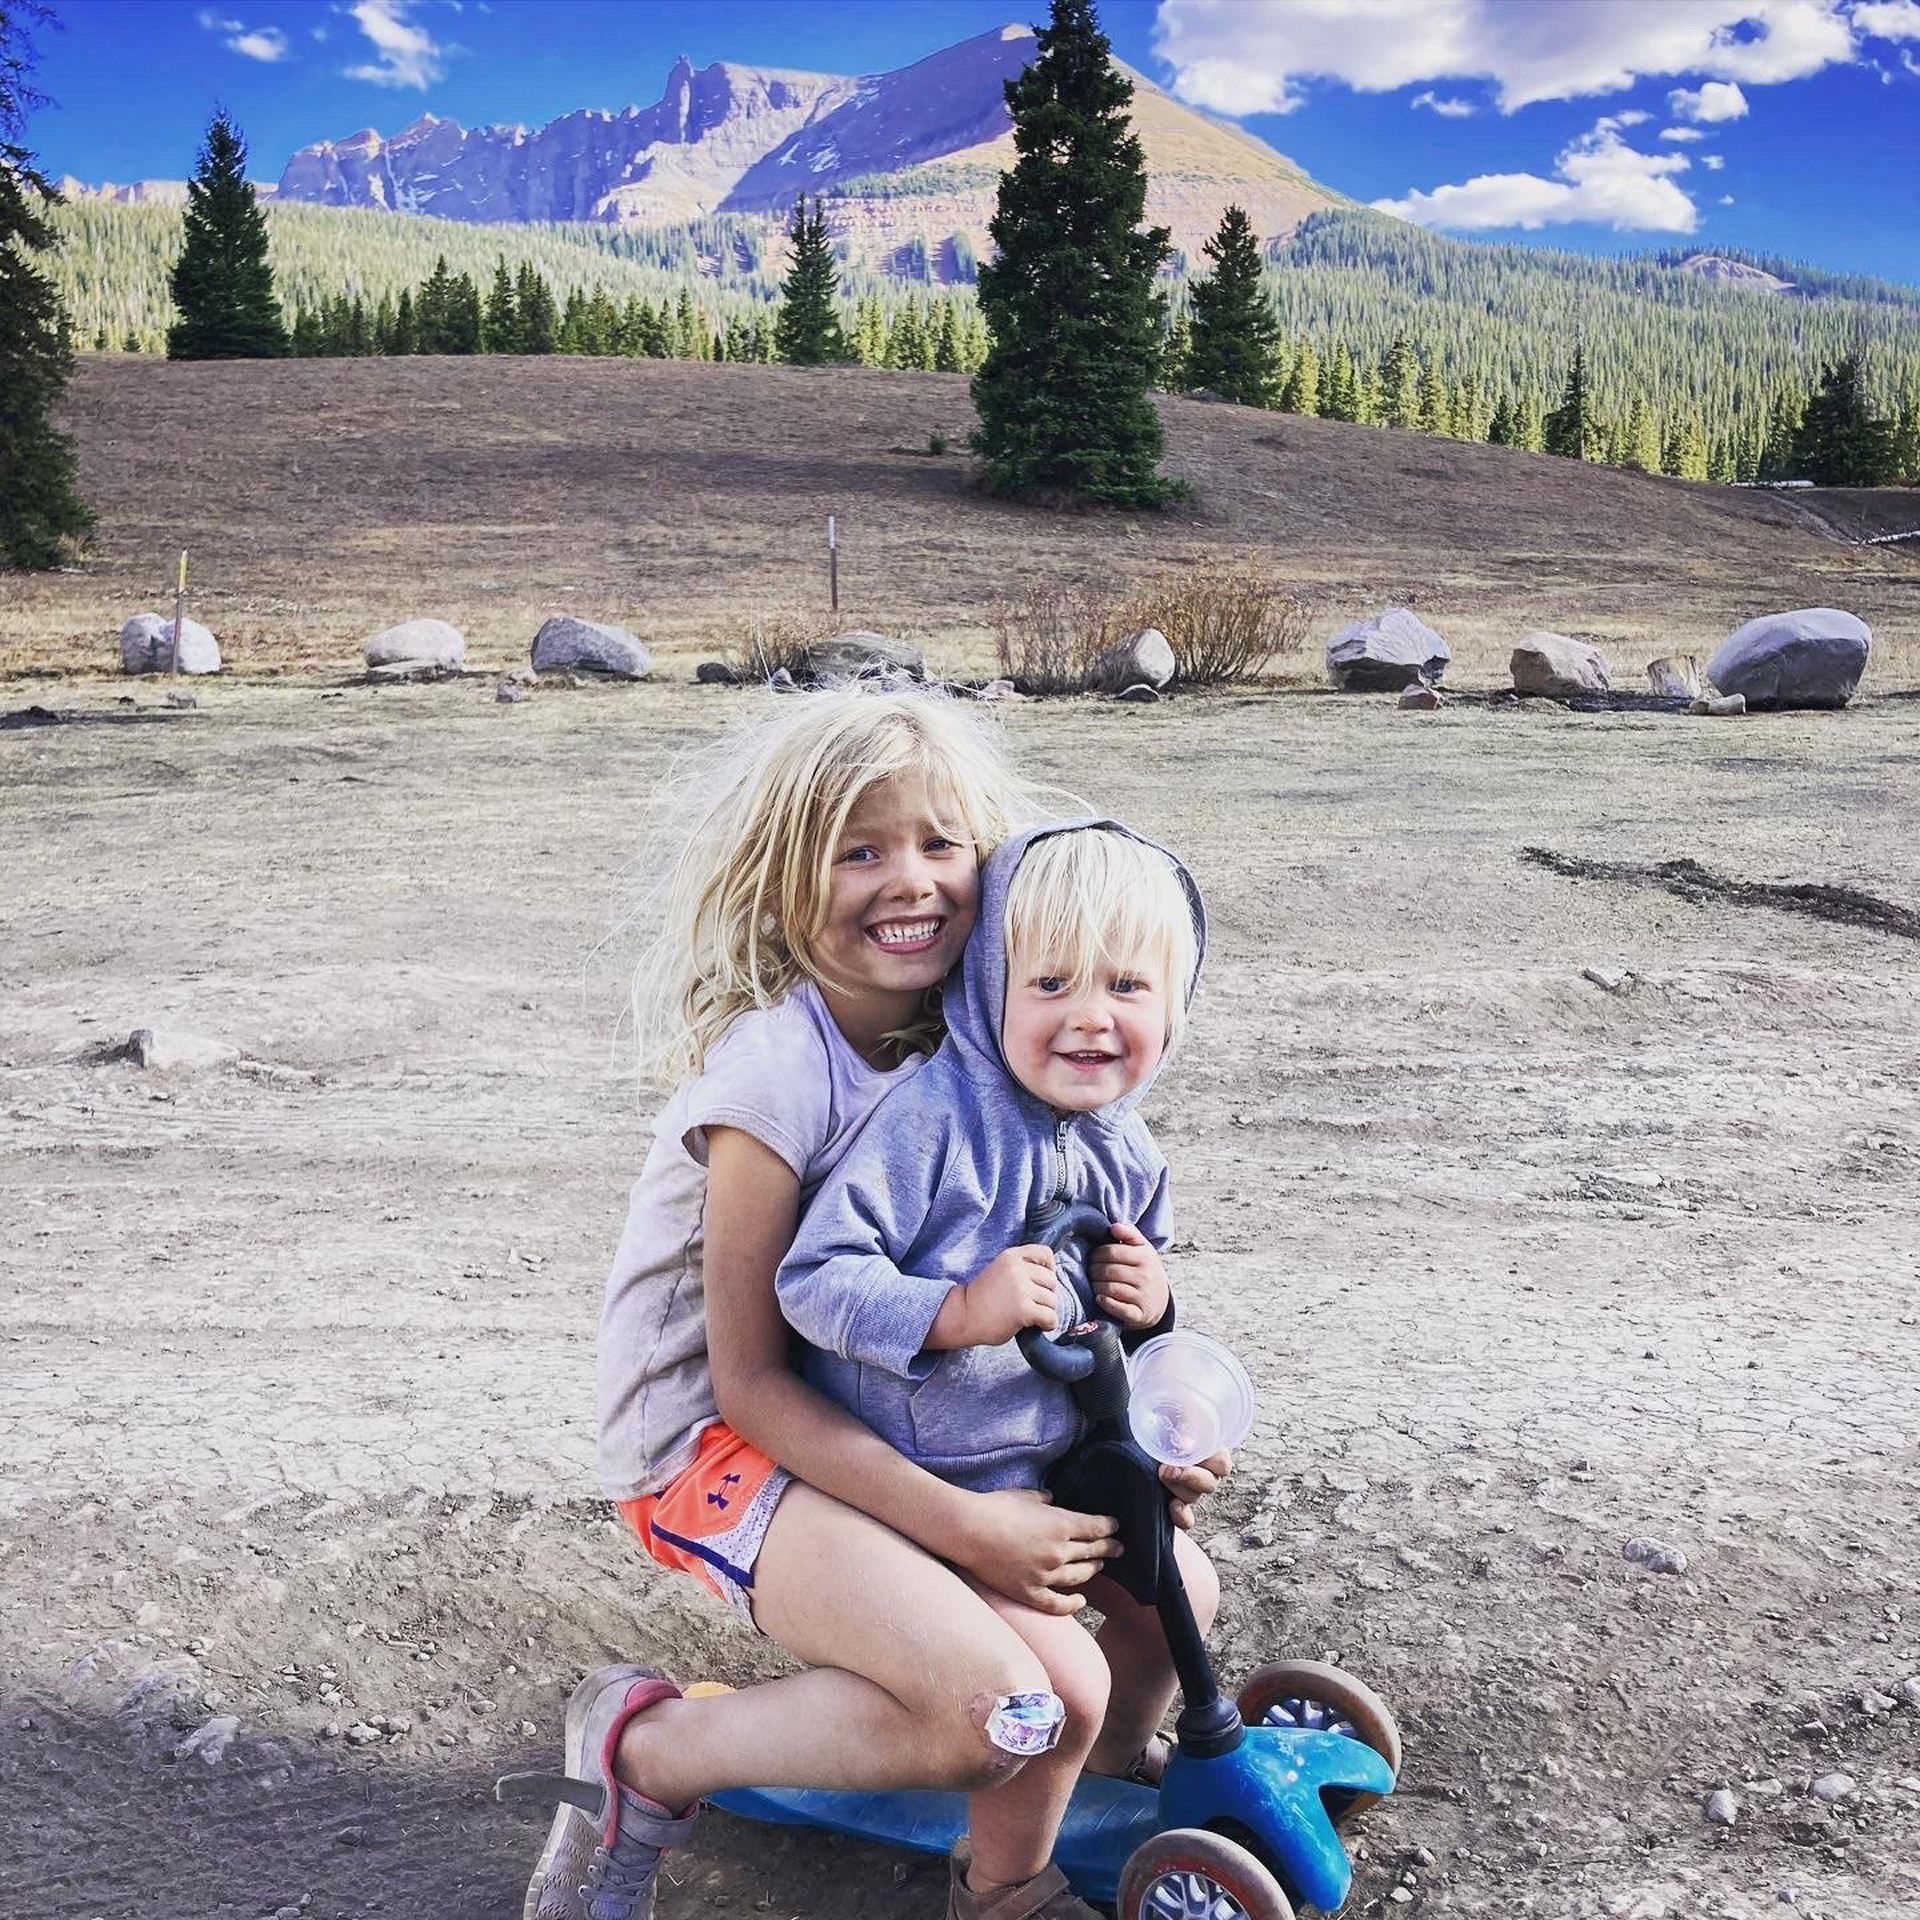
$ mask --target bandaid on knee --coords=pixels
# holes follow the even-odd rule
[[[986,1716],[984,1729],[990,1742],[1002,1751],[1023,1758],[1046,1752],[1056,1746],[1065,1718],[1064,1702],[1049,1691],[1027,1691],[998,1695],[993,1701]]]

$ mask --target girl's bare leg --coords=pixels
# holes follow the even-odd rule
[[[616,1755],[621,1783],[674,1810],[716,1790],[749,1784],[881,1789],[896,1786],[970,1788],[1014,1775],[1021,1763],[988,1740],[986,1722],[999,1695],[1048,1689],[1045,1664],[958,1574],[884,1525],[797,1481],[783,1494],[755,1563],[755,1622],[790,1653],[814,1665],[810,1671],[729,1694],[662,1702],[627,1724]]]
[[[1002,1783],[975,1788],[968,1803],[973,1860],[967,1878],[976,1891],[1031,1878],[1048,1865],[1064,1812],[1108,1708],[1108,1670],[1100,1648],[1078,1618],[1046,1615],[983,1588],[977,1590],[989,1608],[1014,1631],[1045,1667],[1048,1686],[1064,1703],[1066,1715],[1057,1744],[1049,1752],[1029,1758],[1012,1778]]]
[[[1123,1774],[1159,1730],[1178,1685],[1157,1610],[1137,1603],[1109,1576],[1096,1575],[1087,1585],[1088,1601],[1107,1616],[1096,1641],[1113,1676],[1105,1722],[1092,1746],[1087,1763],[1095,1772]],[[1208,1558],[1184,1531],[1174,1532],[1176,1559],[1199,1629],[1204,1636],[1212,1626],[1219,1598],[1218,1576]]]

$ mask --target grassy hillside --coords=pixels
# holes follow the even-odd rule
[[[936,430],[960,445],[972,419],[963,376],[565,357],[172,364],[136,355],[83,360],[71,407],[85,491],[101,518],[97,549],[80,572],[15,578],[0,601],[0,667],[105,667],[121,620],[161,601],[179,548],[192,550],[194,605],[242,671],[349,664],[368,633],[416,613],[455,620],[482,664],[519,659],[545,616],[565,610],[635,626],[677,674],[756,617],[826,614],[825,517],[839,516],[842,610],[854,622],[919,633],[943,668],[988,669],[995,611],[1039,584],[1124,590],[1159,569],[1218,555],[1257,565],[1307,598],[1316,645],[1347,619],[1392,603],[1414,606],[1449,638],[1465,681],[1501,682],[1513,640],[1542,625],[1591,636],[1612,652],[1625,684],[1657,653],[1711,647],[1739,621],[1773,607],[1852,606],[1884,633],[1873,683],[1913,684],[1920,660],[1898,650],[1920,569],[1913,547],[1860,548],[1830,537],[1816,496],[1781,496],[1636,475],[1512,450],[1191,401],[1162,399],[1171,470],[1194,484],[1193,506],[1142,516],[1035,512],[982,496],[966,458],[924,451]],[[1880,527],[1920,520],[1920,492],[1856,497]]]

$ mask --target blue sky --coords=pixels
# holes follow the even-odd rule
[[[1105,0],[1100,15],[1119,55],[1183,99],[1236,120],[1339,190],[1451,232],[1608,252],[1731,244],[1920,284],[1920,0]],[[53,0],[64,30],[41,33],[41,85],[57,102],[29,125],[44,166],[91,182],[185,175],[214,101],[224,102],[249,136],[255,177],[273,179],[296,146],[371,126],[389,134],[424,110],[464,122],[544,122],[577,107],[651,103],[677,56],[848,73],[886,70],[1011,20],[1043,17],[1040,0],[390,0]]]

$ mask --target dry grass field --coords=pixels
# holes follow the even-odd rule
[[[778,1656],[630,1546],[593,1482],[593,1345],[603,1273],[648,1136],[621,1026],[650,798],[678,755],[771,703],[762,692],[686,685],[688,665],[749,612],[805,605],[823,513],[844,516],[850,615],[922,636],[938,665],[979,668],[995,602],[1044,578],[1124,581],[1196,552],[1260,558],[1313,597],[1316,635],[1372,605],[1410,599],[1455,641],[1465,681],[1497,685],[1512,635],[1542,624],[1599,636],[1628,668],[1773,605],[1855,606],[1879,635],[1869,693],[1844,712],[1715,720],[1481,701],[1404,714],[1391,699],[1289,689],[996,707],[1018,761],[1178,847],[1208,893],[1213,934],[1192,1030],[1151,1109],[1174,1172],[1181,1314],[1244,1354],[1259,1423],[1200,1530],[1224,1572],[1218,1662],[1230,1677],[1280,1653],[1338,1656],[1392,1700],[1408,1739],[1401,1789],[1360,1825],[1353,1920],[1902,1920],[1920,1910],[1920,988],[1916,822],[1919,555],[1844,544],[1827,512],[1881,524],[1906,501],[1790,502],[1327,424],[1171,403],[1172,464],[1202,489],[1194,509],[1142,520],[1015,513],[969,491],[962,462],[897,451],[966,424],[959,383],[915,376],[567,362],[189,368],[89,363],[77,411],[101,542],[86,572],[0,586],[0,1884],[5,1920],[512,1920],[542,1827],[490,1799],[497,1772],[554,1763],[568,1688],[610,1658],[748,1683]],[[931,1920],[945,1873],[868,1847],[711,1817],[668,1873],[659,1919]],[[653,684],[559,686],[501,705],[488,681],[349,686],[362,634],[406,613],[443,613],[504,666],[556,607],[629,621],[662,647]],[[118,620],[156,598],[180,542],[234,669],[173,707],[163,685],[108,677]],[[1851,886],[1891,904],[1845,920],[1627,874],[1684,857],[1738,882]],[[209,1042],[198,1063],[143,1068],[125,1046],[137,1027]],[[1625,1550],[1650,1538],[1686,1560],[1661,1574]]]
[[[1170,469],[1195,486],[1193,506],[1141,516],[1031,513],[979,495],[965,453],[927,454],[936,431],[962,449],[971,419],[964,377],[641,361],[473,359],[176,366],[127,356],[84,360],[72,406],[87,490],[102,518],[98,550],[79,574],[0,578],[0,671],[112,669],[118,625],[142,607],[167,611],[175,554],[192,552],[193,603],[238,673],[309,672],[355,665],[365,635],[404,617],[434,614],[463,628],[476,664],[513,664],[553,611],[626,623],[659,648],[668,671],[709,651],[753,617],[826,609],[825,516],[839,517],[843,609],[850,622],[913,634],[947,672],[988,671],[994,610],[1038,583],[1123,583],[1200,556],[1225,555],[1270,569],[1311,603],[1315,641],[1381,604],[1410,604],[1450,639],[1462,684],[1502,685],[1511,641],[1542,626],[1593,638],[1611,652],[1621,684],[1638,684],[1644,660],[1674,650],[1705,651],[1751,614],[1781,607],[1837,603],[1861,614],[1881,636],[1869,686],[1920,685],[1920,547],[1853,547],[1828,529],[1837,514],[1849,533],[1920,525],[1920,494],[1786,498],[1577,466],[1543,456],[1184,400],[1165,400]],[[1313,642],[1295,671],[1319,678]]]

